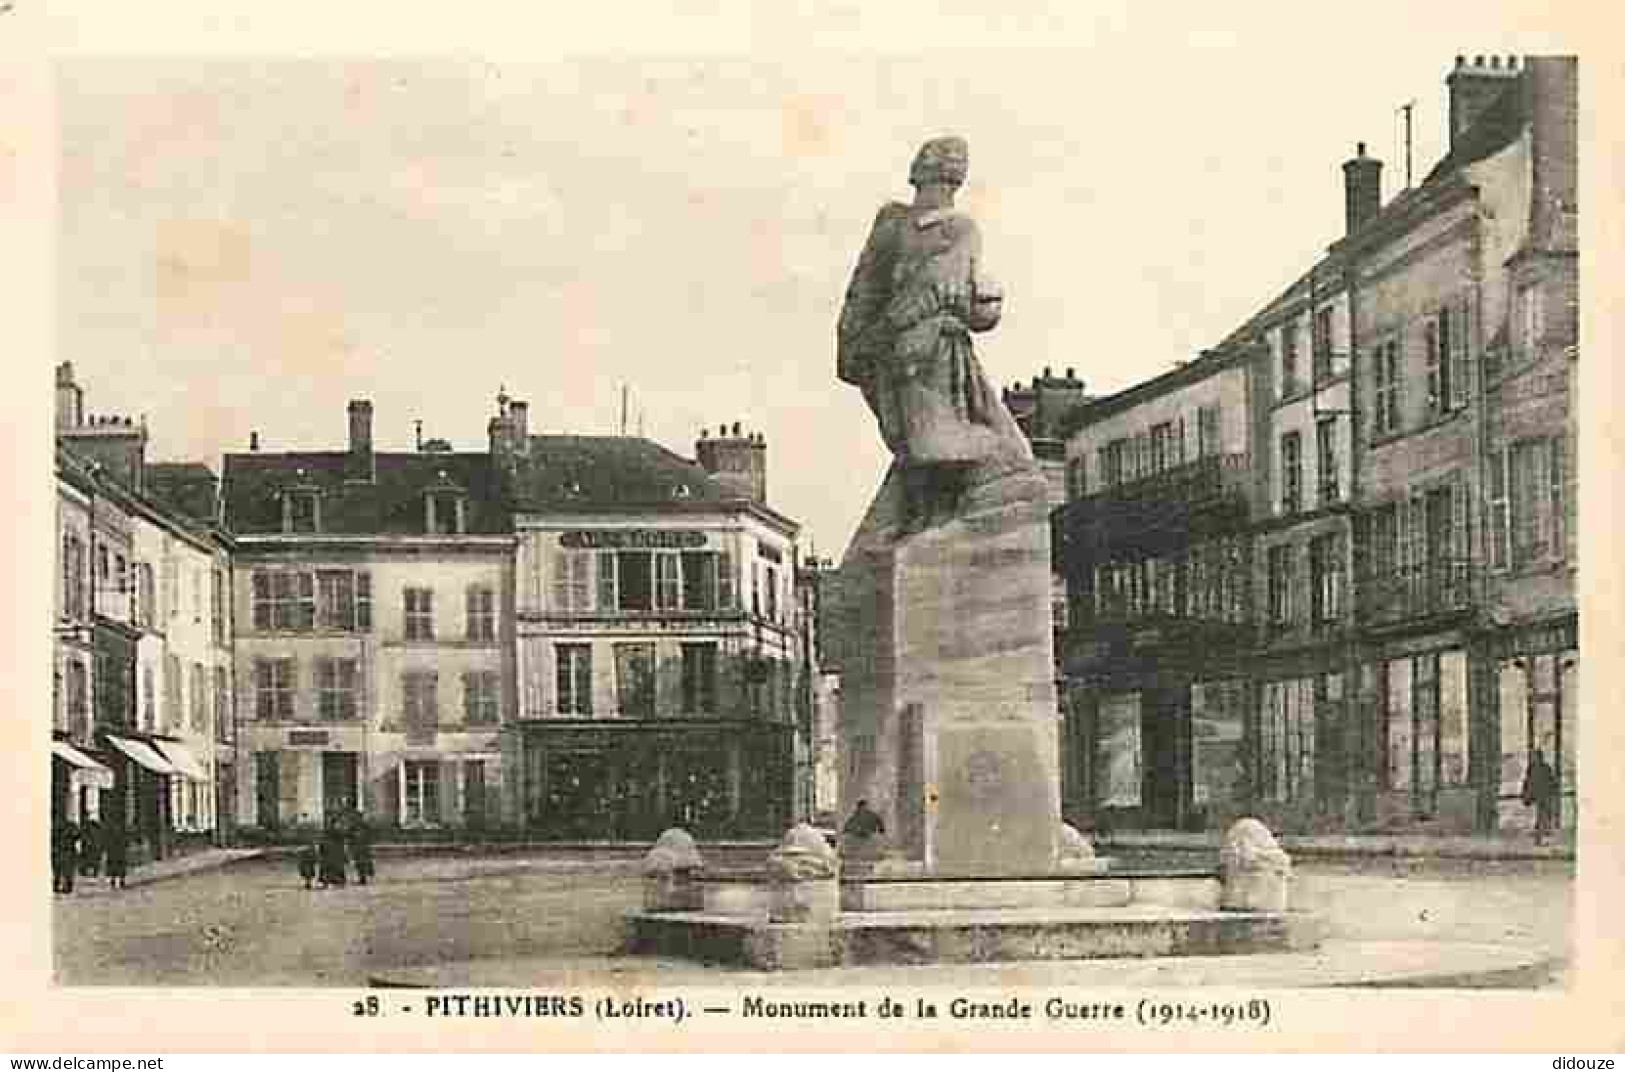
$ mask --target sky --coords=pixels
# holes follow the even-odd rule
[[[877,207],[907,194],[907,164],[925,137],[956,132],[970,140],[972,169],[960,203],[982,223],[986,264],[1007,290],[1004,323],[977,343],[984,368],[999,386],[1073,367],[1095,394],[1119,390],[1212,346],[1294,278],[1343,228],[1342,164],[1359,140],[1384,161],[1384,199],[1404,186],[1398,107],[1413,100],[1417,181],[1443,152],[1447,74],[1455,56],[1574,50],[1508,5],[1483,4],[1471,27],[1376,1],[1335,26],[1314,10],[1229,5],[1169,24],[1109,3],[1055,28],[1032,21],[928,50],[893,32],[872,49],[844,22],[834,48],[802,48],[782,28],[771,47],[657,48],[578,40],[550,55],[503,49],[367,57],[221,49],[178,55],[88,49],[59,62],[55,360],[72,360],[91,412],[147,417],[151,459],[218,461],[258,432],[263,450],[343,448],[348,399],[372,399],[379,448],[411,449],[415,430],[480,451],[499,388],[530,403],[533,432],[616,433],[624,384],[637,430],[690,457],[699,429],[736,421],[767,436],[770,503],[805,526],[805,547],[838,556],[877,486],[888,460],[861,397],[834,378],[833,329],[847,278]]]

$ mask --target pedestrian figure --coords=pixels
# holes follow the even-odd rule
[[[303,880],[305,889],[311,890],[317,874],[319,855],[319,847],[314,837],[301,847],[297,856],[297,865],[299,874]]]
[[[359,885],[368,885],[374,874],[374,863],[371,832],[363,817],[358,814],[352,819],[350,852],[355,865],[357,880]]]
[[[342,887],[347,885],[347,858],[345,842],[342,831],[335,825],[329,827],[321,845],[319,856],[319,880],[324,887]]]
[[[81,833],[79,851],[79,875],[93,877],[98,875],[101,868],[103,849],[103,838],[100,822],[93,817],[85,821]]]
[[[1542,844],[1553,832],[1557,825],[1557,813],[1559,802],[1559,789],[1556,773],[1546,759],[1542,750],[1536,747],[1531,757],[1527,770],[1522,792],[1522,801],[1527,806],[1533,806],[1536,810],[1535,833],[1535,844]]]
[[[53,888],[54,893],[73,893],[75,873],[79,866],[79,832],[73,822],[64,822],[53,828],[51,849],[52,854]]]
[[[128,865],[128,833],[121,823],[112,823],[106,829],[104,835],[105,870],[111,889],[121,889],[125,888]]]

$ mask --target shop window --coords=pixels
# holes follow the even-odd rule
[[[1262,687],[1259,734],[1261,794],[1264,799],[1281,802],[1308,799],[1314,796],[1316,771],[1314,685],[1313,679],[1294,679],[1267,683]]]

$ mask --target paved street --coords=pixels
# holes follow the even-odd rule
[[[641,899],[635,861],[552,856],[384,859],[376,886],[307,892],[289,862],[256,861],[114,893],[95,880],[54,904],[58,981],[68,984],[363,986],[370,975],[413,966],[491,957],[581,959],[610,954],[620,938],[620,915]],[[1298,867],[1294,898],[1297,906],[1325,912],[1333,938],[1353,940],[1432,940],[1514,944],[1557,957],[1565,954],[1571,924],[1573,864],[1553,861],[1498,862],[1373,860],[1307,863]]]

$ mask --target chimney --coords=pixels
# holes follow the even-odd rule
[[[372,432],[372,403],[367,400],[353,400],[348,404],[349,426],[349,452],[345,468],[346,480],[373,484],[376,474]]]
[[[509,433],[512,437],[513,447],[516,453],[522,456],[528,454],[529,442],[528,419],[528,402],[514,400],[509,403]]]
[[[1521,73],[1516,57],[1509,57],[1503,66],[1500,57],[1492,57],[1488,63],[1483,55],[1476,56],[1469,64],[1465,56],[1457,55],[1453,69],[1446,79],[1449,98],[1449,146],[1452,150],[1461,136]]]
[[[1376,217],[1381,209],[1381,161],[1366,155],[1366,143],[1359,142],[1355,157],[1342,164],[1345,176],[1345,202],[1346,234],[1353,234]]]
[[[56,367],[56,428],[59,432],[79,427],[83,422],[83,391],[75,382],[72,363],[64,361]]]
[[[259,452],[259,433],[256,431],[251,431],[249,441],[248,448],[250,452]]]
[[[712,437],[703,429],[695,444],[696,458],[701,467],[718,483],[735,496],[766,505],[766,439],[759,433],[743,433],[741,423],[735,422],[730,430],[724,426],[718,436]]]

